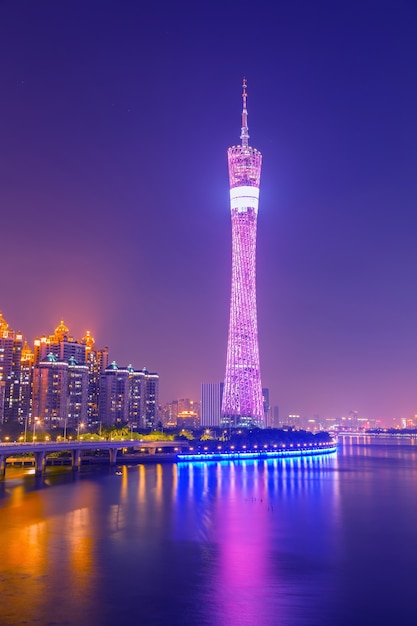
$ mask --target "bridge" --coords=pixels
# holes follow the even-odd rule
[[[417,438],[417,433],[413,432],[383,432],[385,431],[377,432],[364,432],[346,431],[342,431],[337,434],[339,439],[347,438],[368,439],[413,439]]]
[[[116,464],[118,451],[127,448],[139,449],[152,455],[167,449],[173,452],[178,453],[189,447],[188,441],[152,441],[130,440],[113,440],[109,441],[65,441],[37,442],[22,442],[0,443],[0,479],[4,478],[6,470],[7,458],[18,455],[33,454],[35,461],[35,474],[40,475],[45,471],[47,455],[51,453],[62,452],[71,452],[71,467],[76,471],[80,468],[82,454],[89,451],[105,450],[109,452],[109,456],[110,464]]]

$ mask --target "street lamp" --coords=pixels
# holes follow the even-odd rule
[[[39,417],[35,417],[33,421],[33,441],[35,441],[36,437],[35,432],[36,434],[36,426],[39,425],[40,422],[40,418]]]
[[[78,422],[77,433],[77,439],[81,438],[80,437],[80,429],[84,428],[84,423],[82,422]]]
[[[24,442],[28,441],[27,440],[27,434],[28,418],[28,413],[26,412],[25,422],[24,437]]]

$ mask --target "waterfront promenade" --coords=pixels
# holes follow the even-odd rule
[[[0,443],[0,479],[5,476],[7,462],[16,462],[16,456],[24,464],[25,455],[33,455],[36,475],[42,474],[45,470],[48,454],[63,452],[71,453],[68,457],[71,466],[76,472],[79,468],[83,457],[89,455],[89,462],[97,451],[108,451],[110,465],[116,465],[118,451],[132,450],[136,452],[135,458],[129,457],[129,461],[159,460],[168,459],[174,462],[197,462],[281,458],[322,455],[337,452],[337,446],[334,440],[328,443],[320,442],[313,444],[301,443],[286,445],[279,445],[275,444],[259,447],[255,444],[252,449],[247,449],[246,444],[240,449],[233,445],[227,446],[218,445],[216,450],[210,450],[206,447],[197,451],[188,441],[156,441],[122,440],[101,441],[94,440],[90,441],[24,442]],[[145,454],[138,456],[137,452]]]

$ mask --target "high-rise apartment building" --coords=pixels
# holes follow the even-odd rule
[[[99,419],[102,424],[108,425],[126,423],[135,424],[137,428],[154,428],[159,422],[158,414],[159,374],[150,372],[145,368],[137,371],[130,365],[126,368],[120,368],[114,360],[101,374],[100,379]]]
[[[84,342],[80,342],[71,337],[70,332],[62,319],[59,324],[55,329],[53,334],[48,337],[43,335],[40,339],[35,339],[34,350],[35,364],[41,361],[50,353],[54,354],[59,361],[64,361],[68,362],[71,357],[75,358],[76,362],[81,364],[86,362],[86,353],[87,347]]]
[[[39,420],[46,429],[56,427],[64,428],[67,423],[68,417],[68,370],[69,366],[67,362],[59,361],[54,353],[49,353],[46,358],[35,365],[33,373],[32,410],[32,423]]]
[[[87,420],[88,424],[93,425],[98,424],[99,420],[99,406],[100,384],[100,375],[108,367],[108,348],[98,349],[95,348],[95,341],[88,330],[82,341],[85,345],[86,357],[86,362],[88,366],[88,390],[87,413]]]
[[[159,397],[159,375],[154,372],[149,372],[145,367],[142,371],[144,375],[144,421],[143,426],[146,428],[152,428],[158,425],[159,421],[158,407]]]
[[[22,349],[21,357],[20,380],[19,412],[19,422],[25,425],[25,432],[27,429],[27,425],[31,422],[32,412],[32,389],[33,377],[34,355],[26,341]]]
[[[262,154],[249,145],[246,80],[243,80],[243,105],[241,135],[241,145],[231,147],[228,151],[228,159],[230,186],[230,200],[232,231],[232,275],[230,317],[227,350],[226,369],[222,407],[222,420],[224,424],[244,426],[256,425],[265,426],[259,357],[256,298],[256,234]]]
[[[21,356],[23,344],[23,338],[21,333],[17,333],[9,327],[1,312],[0,313],[0,423],[12,421],[17,421],[19,417],[20,374],[21,362]]]
[[[144,409],[145,383],[144,376],[144,372],[135,370],[131,364],[128,367],[129,374],[128,378],[129,382],[128,416],[129,423],[137,428],[143,427],[144,419],[143,420]]]
[[[74,428],[79,428],[81,424],[87,426],[88,385],[88,377],[89,369],[87,364],[78,364],[72,355],[68,361],[68,415],[67,426]]]
[[[129,398],[129,370],[126,368],[122,368],[117,365],[115,360],[100,375],[99,417],[99,421],[104,425],[109,426],[116,424],[123,424],[128,422]]]
[[[41,363],[51,362],[50,354],[54,356],[57,363],[68,363],[67,389],[68,403],[68,414],[65,419],[65,426],[74,428],[78,428],[79,424],[97,424],[99,420],[98,413],[100,386],[100,374],[108,366],[108,349],[99,350],[95,349],[95,341],[88,330],[81,341],[74,339],[65,323],[61,321],[52,334],[35,340],[34,345],[33,361],[37,379],[39,379],[39,373],[37,369]],[[38,403],[38,387],[35,396]]]

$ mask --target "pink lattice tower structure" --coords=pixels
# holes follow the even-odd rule
[[[256,235],[260,179],[262,156],[260,152],[248,145],[247,104],[246,79],[243,79],[243,109],[242,113],[241,144],[228,149],[228,161],[230,185],[230,200],[232,231],[232,273],[230,317],[225,378],[222,405],[222,418],[223,424],[239,426],[264,426],[264,416],[258,342],[256,295]]]

